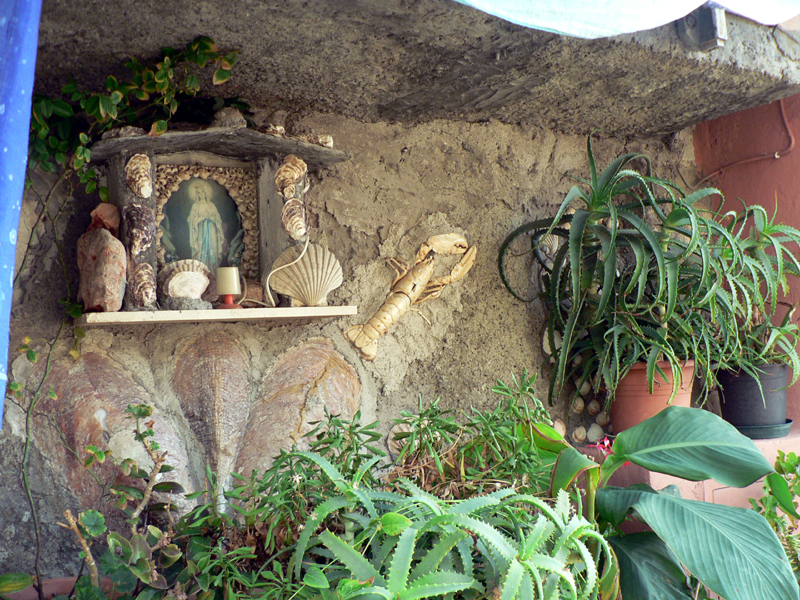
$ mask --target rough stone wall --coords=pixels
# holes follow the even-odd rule
[[[329,303],[358,305],[357,317],[278,325],[270,323],[194,324],[87,329],[77,363],[67,354],[73,343],[71,327],[53,353],[51,382],[59,389],[59,400],[43,404],[33,423],[35,432],[31,466],[33,495],[42,519],[45,576],[55,576],[78,569],[77,549],[69,535],[54,524],[64,508],[81,508],[72,491],[88,483],[79,476],[53,425],[57,422],[76,446],[95,439],[119,443],[118,455],[130,447],[123,430],[110,416],[100,429],[90,418],[98,412],[96,404],[79,405],[76,396],[102,404],[111,395],[121,403],[127,399],[154,402],[166,427],[184,443],[188,473],[184,480],[190,488],[201,486],[205,439],[225,439],[198,411],[187,410],[183,357],[188,343],[209,336],[227,343],[243,366],[232,385],[247,386],[236,401],[250,403],[253,424],[269,418],[255,409],[264,398],[286,399],[296,369],[290,355],[298,349],[324,347],[339,374],[337,398],[356,394],[366,423],[378,418],[385,433],[400,410],[441,397],[443,406],[461,410],[495,406],[491,388],[499,378],[507,382],[524,368],[539,373],[542,365],[541,332],[544,311],[539,303],[521,304],[502,288],[496,262],[498,247],[509,232],[526,221],[550,215],[573,183],[564,173],[583,175],[587,169],[585,138],[522,125],[436,121],[417,126],[383,123],[367,124],[338,117],[318,116],[303,118],[298,127],[334,137],[336,147],[353,153],[353,159],[314,178],[308,196],[313,238],[328,245],[343,264],[345,284],[329,296]],[[350,325],[365,322],[383,303],[394,275],[384,260],[395,255],[410,261],[428,235],[456,231],[478,247],[477,263],[467,276],[398,321],[379,341],[377,359],[364,362],[342,334]],[[7,398],[0,444],[0,536],[0,571],[32,569],[34,548],[31,518],[19,473],[24,435],[24,413],[13,398]],[[22,336],[52,339],[59,327],[59,298],[67,294],[63,271],[47,234],[35,247],[33,266],[23,276],[12,318],[11,357]],[[641,151],[651,156],[656,174],[679,181],[676,164],[691,160],[691,137],[685,132],[664,138],[629,141],[604,137],[594,144],[600,166],[624,151]],[[75,242],[86,226],[94,201],[78,196],[69,203],[72,211],[60,227],[71,290],[76,290]],[[13,361],[13,379],[34,384],[45,363],[43,355],[33,368],[22,356]],[[528,258],[521,258],[511,274],[523,288],[528,280]],[[301,413],[308,418],[321,408],[309,394]],[[309,366],[309,381],[318,382],[329,367]],[[541,398],[546,398],[547,377],[541,375],[536,385]],[[251,444],[252,424],[242,437],[243,452]],[[567,418],[565,404],[551,408],[552,415]],[[456,258],[443,257],[440,273],[451,267]],[[238,465],[255,464],[240,454]]]

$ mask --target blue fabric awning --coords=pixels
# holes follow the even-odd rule
[[[21,203],[24,189],[31,107],[41,5],[41,0],[6,0],[0,3],[0,196],[3,208],[0,212],[0,385],[5,386],[8,379],[7,372],[10,312],[12,303],[16,245]],[[4,393],[0,398],[0,418],[3,412]]]

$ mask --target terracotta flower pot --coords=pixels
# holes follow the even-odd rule
[[[656,371],[653,393],[648,393],[646,363],[637,363],[619,383],[610,411],[611,422],[615,433],[619,433],[655,415],[669,405],[668,401],[672,392],[672,379],[665,380]],[[691,403],[691,397],[694,374],[694,360],[688,360],[682,366],[682,382],[678,392],[671,404],[681,406],[689,407]],[[672,375],[669,362],[661,360],[658,364],[668,378]]]
[[[43,591],[43,595],[46,600],[56,596],[69,594],[72,590],[77,579],[76,577],[63,577],[61,578],[50,579],[42,581]],[[23,590],[3,595],[10,600],[38,600],[38,593],[33,585]],[[107,578],[101,578],[101,588],[107,593],[113,590],[114,586],[113,582]]]

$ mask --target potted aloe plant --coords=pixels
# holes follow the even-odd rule
[[[541,296],[549,309],[545,336],[555,363],[549,391],[551,404],[569,381],[578,391],[591,388],[596,396],[604,393],[614,428],[618,432],[658,412],[671,402],[689,406],[693,377],[699,377],[709,390],[715,382],[714,367],[722,356],[731,355],[736,347],[738,296],[721,282],[731,278],[740,262],[740,246],[725,241],[733,236],[702,203],[719,192],[709,187],[686,196],[677,185],[651,175],[649,159],[639,154],[626,154],[615,159],[598,174],[590,137],[587,144],[590,177],[571,189],[552,218],[532,222],[515,229],[499,248],[500,277],[512,294],[522,299],[506,280],[504,265],[512,242],[523,234],[531,233],[536,256],[543,271]],[[626,389],[633,376],[641,380],[645,388]],[[646,169],[644,175],[635,166]]]
[[[761,206],[750,206],[737,213],[731,212],[721,215],[721,221],[726,222],[732,240],[739,248],[740,262],[736,268],[738,273],[729,287],[739,296],[738,347],[736,351],[720,360],[718,378],[720,388],[722,416],[746,434],[758,438],[780,437],[788,432],[792,422],[786,420],[786,392],[789,368],[793,371],[791,384],[795,383],[800,375],[800,359],[796,347],[800,330],[792,319],[795,307],[778,299],[788,292],[790,280],[800,275],[800,263],[796,257],[800,247],[800,230],[775,222],[775,214],[771,219]]]

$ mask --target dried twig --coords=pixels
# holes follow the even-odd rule
[[[58,522],[57,525],[73,531],[77,537],[85,555],[85,562],[89,569],[91,578],[92,586],[99,587],[99,576],[98,569],[88,544],[80,530],[70,510],[66,510],[65,515],[68,525]]]

